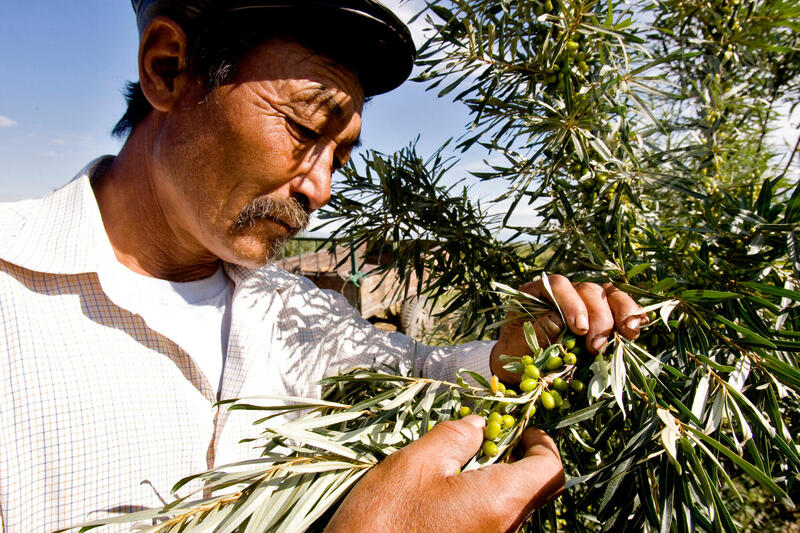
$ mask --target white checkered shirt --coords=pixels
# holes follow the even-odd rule
[[[215,466],[256,456],[258,452],[239,440],[256,434],[251,413],[214,408],[213,388],[191,358],[181,347],[115,301],[116,289],[106,272],[114,258],[90,184],[91,164],[67,185],[42,199],[0,204],[0,496],[0,528],[4,533],[50,531],[116,512],[159,506],[173,498],[169,488],[184,476]],[[220,393],[222,399],[264,394],[319,396],[318,379],[346,368],[399,360],[408,369],[415,353],[417,369],[428,375],[451,378],[458,367],[468,367],[487,376],[491,343],[471,343],[452,348],[434,348],[417,344],[406,335],[381,333],[360,317],[341,295],[317,289],[310,281],[269,265],[256,271],[226,264],[225,271],[235,284],[229,344]]]

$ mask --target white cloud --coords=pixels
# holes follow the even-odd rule
[[[67,144],[67,143],[64,139],[58,138],[51,140],[51,144],[59,146],[63,146]]]
[[[13,126],[17,124],[17,122],[5,116],[1,115],[0,116],[0,127],[9,127]]]

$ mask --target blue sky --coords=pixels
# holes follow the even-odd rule
[[[40,196],[66,182],[88,162],[99,155],[118,152],[120,144],[108,134],[124,109],[122,91],[125,81],[138,79],[136,60],[138,37],[129,0],[81,0],[73,2],[36,0],[21,2],[4,2],[0,11],[0,202]],[[361,151],[372,148],[389,153],[407,144],[421,132],[419,147],[424,155],[458,132],[469,119],[463,106],[439,100],[417,83],[408,82],[394,92],[374,98],[365,111]],[[406,20],[413,14],[420,1],[385,1]],[[415,29],[415,37],[420,41],[420,34]]]
[[[0,202],[41,196],[65,183],[89,161],[102,154],[117,153],[121,144],[108,133],[124,110],[122,92],[125,80],[137,80],[136,60],[138,38],[130,0],[35,0],[15,1],[7,0],[0,4]],[[420,84],[408,82],[390,94],[377,97],[365,109],[361,151],[369,149],[391,152],[407,144],[420,134],[419,149],[422,155],[429,154],[449,137],[459,135],[469,120],[464,106],[439,99]],[[793,117],[770,137],[781,147],[793,146],[800,117],[799,105]],[[424,0],[383,0],[406,21],[424,4]],[[501,183],[480,183],[471,180],[473,196],[485,200],[502,194]],[[465,177],[467,168],[477,169],[485,154],[472,153],[467,155],[451,174],[455,178]],[[511,220],[514,225],[536,224],[532,213],[519,209]],[[414,26],[412,30],[419,45],[422,41],[420,27]],[[491,212],[503,211],[499,205]]]

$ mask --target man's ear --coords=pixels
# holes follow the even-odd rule
[[[182,28],[173,20],[165,17],[157,17],[151,21],[142,35],[139,52],[139,76],[143,93],[154,109],[164,112],[168,111],[175,105],[189,80],[187,68],[187,58],[188,40]]]

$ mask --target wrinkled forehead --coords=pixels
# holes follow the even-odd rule
[[[284,39],[272,39],[254,48],[244,58],[237,78],[241,81],[271,82],[283,96],[305,104],[338,118],[343,118],[361,113],[365,100],[364,91],[357,75],[353,70],[331,58],[315,52],[296,42]]]

